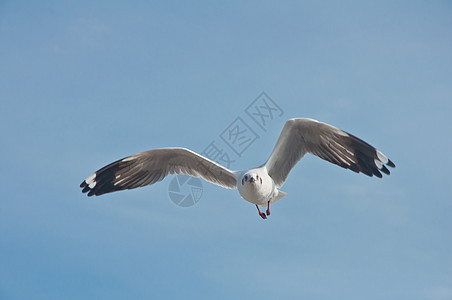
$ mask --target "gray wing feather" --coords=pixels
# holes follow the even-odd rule
[[[282,186],[287,178],[291,170],[295,165],[306,153],[310,153],[330,162],[358,173],[361,172],[369,176],[383,177],[380,171],[388,175],[391,174],[386,166],[395,167],[394,163],[390,160],[382,153],[372,146],[360,139],[348,133],[330,125],[310,119],[302,118],[297,119],[291,119],[287,121],[272,153],[265,165],[269,174],[275,182],[278,187]]]
[[[120,190],[131,189],[152,184],[162,180],[168,175],[173,174],[184,174],[196,177],[200,177],[208,181],[226,188],[236,188],[237,180],[234,172],[190,150],[183,148],[162,148],[142,152],[122,159],[112,163],[100,169],[83,181],[80,186],[88,196],[99,195]]]

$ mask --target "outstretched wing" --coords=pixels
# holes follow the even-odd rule
[[[388,175],[391,173],[386,166],[395,167],[395,164],[382,153],[372,146],[360,139],[348,133],[330,125],[311,119],[299,118],[297,119],[291,119],[287,121],[272,153],[265,165],[269,174],[275,182],[278,187],[282,186],[287,178],[291,170],[300,159],[307,153],[313,154],[325,160],[358,173],[361,172],[369,176],[383,177],[380,171]]]
[[[95,172],[82,182],[80,186],[83,193],[88,193],[88,196],[96,195],[96,196],[111,192],[145,186],[163,180],[164,177],[170,174],[184,174],[202,178],[208,181],[226,188],[235,188],[237,183],[236,177],[232,171],[190,150],[183,148],[162,148],[142,152],[122,159],[112,163]]]

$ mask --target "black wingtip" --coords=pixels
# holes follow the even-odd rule
[[[99,196],[103,194],[113,192],[124,188],[119,187],[114,184],[115,177],[116,171],[120,168],[120,164],[123,160],[119,160],[112,163],[95,172],[95,173],[91,175],[80,184],[83,193],[87,193],[87,197],[95,196]],[[127,163],[125,166],[127,167]]]
[[[394,168],[397,166],[390,160],[388,160],[387,166]]]
[[[85,193],[92,190],[91,189],[87,184],[86,187],[85,185],[82,191],[82,193]]]
[[[385,165],[384,164],[380,170],[387,175],[390,175],[390,171],[387,169]]]
[[[382,178],[383,177],[381,173],[380,173],[378,169],[374,168],[373,169],[373,175],[374,175],[379,178]]]

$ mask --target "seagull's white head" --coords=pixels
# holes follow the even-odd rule
[[[242,185],[251,184],[255,185],[256,184],[262,184],[262,177],[255,173],[245,173],[242,177],[241,181]]]

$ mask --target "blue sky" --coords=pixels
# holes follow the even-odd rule
[[[450,193],[452,84],[452,4],[448,1],[389,1],[377,2],[325,1],[200,1],[191,3],[179,1],[5,1],[0,1],[0,126],[2,145],[0,220],[0,299],[157,299],[183,297],[187,299],[275,299],[452,299],[452,205]],[[218,135],[239,116],[252,125],[244,110],[264,90],[285,112],[264,130],[255,129],[259,137],[230,168],[245,169],[265,163],[287,118],[309,117],[324,121],[359,136],[388,155],[398,166],[389,177],[378,179],[350,172],[309,155],[295,167],[282,190],[289,195],[273,206],[271,218],[263,222],[253,205],[241,199],[238,192],[203,182],[203,196],[195,206],[181,209],[168,199],[169,178],[151,187],[88,198],[80,192],[79,183],[98,168],[123,157],[152,148],[182,146],[200,152],[213,140],[227,150]]]

